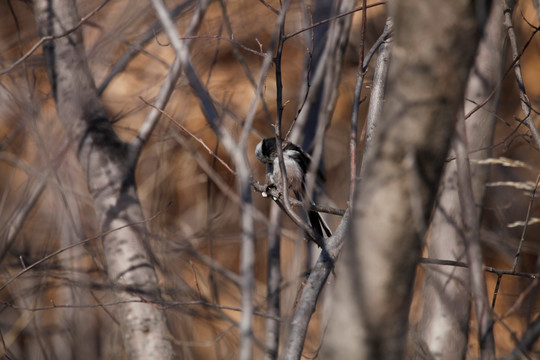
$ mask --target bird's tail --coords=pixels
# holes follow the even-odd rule
[[[310,210],[309,212],[308,210],[308,217],[312,227],[313,227],[314,231],[322,237],[324,238],[323,229],[326,236],[327,237],[328,237],[332,236],[332,232],[327,224],[318,212]]]
[[[326,233],[326,237],[332,236],[332,232],[327,224],[317,211],[312,210],[308,210],[307,213],[310,224],[315,232],[324,240]],[[295,195],[299,201],[303,201],[303,193],[296,191],[294,191]],[[316,242],[320,247],[321,245],[317,241]],[[324,234],[323,232],[324,229]]]

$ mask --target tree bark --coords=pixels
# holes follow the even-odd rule
[[[335,313],[329,325],[325,354],[333,358],[378,359],[402,359],[404,355],[408,324],[408,315],[416,266],[420,257],[421,246],[455,123],[456,113],[461,107],[467,77],[476,47],[478,27],[472,2],[461,0],[452,2],[420,0],[391,2],[390,13],[394,20],[395,35],[391,50],[387,98],[381,121],[366,160],[366,169],[354,199],[350,242],[346,242],[343,257],[338,264],[336,287],[334,293]]]
[[[165,315],[158,307],[141,300],[155,301],[160,299],[160,292],[157,283],[157,278],[146,243],[147,237],[142,209],[137,194],[134,173],[136,159],[130,146],[119,139],[113,129],[98,95],[87,61],[80,31],[72,31],[79,20],[75,3],[71,0],[35,0],[35,15],[41,36],[54,36],[54,40],[47,41],[44,45],[44,53],[49,77],[59,117],[76,152],[81,168],[87,179],[101,231],[109,279],[117,289],[116,294],[120,302],[117,309],[127,357],[131,359],[168,359],[174,357]]]
[[[467,350],[470,311],[469,278],[467,269],[446,266],[426,265],[423,295],[423,315],[419,330],[420,336],[436,359],[463,359]],[[486,103],[466,120],[466,129],[470,158],[478,160],[489,157],[495,124],[495,114],[498,102],[500,85],[502,74],[504,33],[502,7],[501,2],[494,2],[484,35],[479,47],[474,66],[469,76],[465,97],[465,115],[476,108],[478,104]],[[454,160],[446,166],[436,207],[431,226],[428,257],[436,259],[466,261],[465,244],[462,234],[463,225],[458,193],[456,164]],[[475,204],[482,205],[489,167],[471,162],[471,178]]]

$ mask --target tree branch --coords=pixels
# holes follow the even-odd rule
[[[464,114],[461,112],[458,116],[456,132],[455,145],[459,191],[464,236],[467,245],[466,247],[467,257],[470,268],[469,275],[472,293],[475,306],[475,312],[478,325],[478,339],[480,346],[480,355],[482,359],[495,359],[495,347],[493,335],[493,320],[490,315],[490,307],[487,295],[486,285],[482,270],[483,263],[480,242],[479,216],[477,211],[471,184],[471,175],[467,149],[467,138],[465,125]]]
[[[322,252],[312,270],[303,288],[301,297],[298,302],[298,306],[291,322],[292,326],[288,338],[288,342],[285,351],[284,358],[288,360],[295,360],[300,359],[309,323],[312,315],[315,310],[318,299],[323,287],[335,265],[335,263],[341,251],[341,249],[347,236],[347,229],[350,225],[350,212],[347,211],[335,232],[330,238],[328,238]]]
[[[105,90],[113,79],[119,74],[123,72],[127,66],[136,55],[138,55],[146,44],[156,37],[162,30],[161,22],[158,20],[153,24],[140,36],[138,40],[133,43],[130,47],[114,64],[109,72],[98,87],[98,94],[102,95]],[[171,10],[170,13],[171,18],[175,19],[185,11],[190,6],[196,1],[193,0],[186,0],[186,1],[178,5]]]
[[[144,217],[135,186],[134,167],[128,166],[135,163],[129,157],[127,146],[115,133],[99,98],[86,56],[80,29],[71,31],[66,37],[66,29],[76,29],[80,21],[74,0],[35,0],[34,5],[37,24],[43,38],[52,40],[45,41],[43,50],[46,61],[49,78],[59,117],[73,146],[82,170],[88,182],[88,188],[91,195],[100,229],[103,234],[102,240],[109,279],[118,287],[114,294],[122,299],[132,296],[131,292],[144,293],[154,299],[160,299],[161,295],[151,253],[146,245],[147,233],[142,221]],[[119,317],[126,355],[130,358],[173,358],[173,352],[165,315],[162,311],[148,304],[126,304],[118,307]]]
[[[136,162],[142,149],[156,125],[161,115],[159,109],[164,109],[171,96],[182,70],[182,60],[178,52],[166,77],[152,108],[149,112],[136,137],[130,142],[131,158]],[[206,1],[200,1],[196,10],[186,31],[186,36],[191,36],[197,33],[200,26],[208,5]],[[186,49],[189,49],[192,39],[186,39],[182,41]],[[170,20],[171,13],[167,12],[167,15]]]
[[[0,76],[1,76],[11,71],[27,59],[38,49],[45,43],[48,41],[58,39],[67,36],[76,31],[94,15],[106,5],[110,0],[105,0],[88,14],[79,20],[77,24],[66,30],[62,33],[57,35],[50,35],[41,37],[39,41],[34,44],[26,53],[11,65],[4,69],[0,70]]]
[[[529,129],[537,149],[540,149],[540,133],[536,127],[534,120],[531,115],[531,105],[528,97],[526,93],[521,70],[520,57],[518,49],[516,36],[512,20],[512,14],[515,4],[515,0],[504,0],[504,24],[507,28],[512,54],[514,70],[517,84],[520,98],[523,116],[525,117],[523,121]]]

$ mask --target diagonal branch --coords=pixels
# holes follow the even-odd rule
[[[350,225],[350,211],[347,211],[335,232],[331,237],[326,240],[325,247],[314,266],[303,288],[302,294],[298,303],[298,307],[291,322],[292,327],[289,335],[284,358],[288,360],[293,360],[300,359],[308,327],[311,317],[315,310],[318,299],[323,287],[335,265],[336,261],[347,236],[347,229]]]
[[[231,157],[235,165],[238,183],[238,190],[241,201],[241,217],[242,237],[241,260],[242,284],[241,288],[242,294],[242,306],[243,310],[240,325],[240,340],[239,359],[251,359],[253,340],[253,331],[252,327],[254,310],[253,297],[255,281],[254,274],[254,261],[255,243],[254,220],[253,215],[255,211],[252,204],[249,165],[245,151],[247,139],[238,144],[228,131],[224,128],[220,117],[207,90],[200,80],[191,62],[188,47],[185,40],[181,40],[165,6],[161,0],[151,0],[159,18],[180,61],[190,85],[199,99],[204,114],[210,126]],[[208,0],[200,1],[200,7],[205,8],[208,4]],[[247,120],[245,126],[249,126]]]
[[[286,359],[299,359],[303,348],[303,344],[311,316],[315,310],[318,299],[323,287],[335,265],[335,263],[347,238],[347,230],[351,225],[351,213],[350,208],[343,215],[343,217],[334,235],[327,240],[324,248],[309,276],[302,293],[299,304],[292,321],[292,326],[287,345],[285,356]],[[377,41],[368,53],[362,66],[366,67],[371,59],[373,54],[383,41]],[[383,86],[382,82],[373,83],[374,88],[373,91],[381,97],[380,102],[384,96],[384,91],[376,91],[376,87]],[[380,56],[376,62],[380,62],[387,61],[385,57]],[[367,146],[370,140],[366,139],[365,147]],[[361,171],[365,164],[362,162]],[[373,121],[377,122],[378,118]],[[379,39],[383,39],[382,35]],[[389,34],[382,34],[385,36]]]
[[[164,109],[170,98],[174,89],[178,79],[181,74],[183,62],[178,53],[177,54],[155,101],[152,108],[149,112],[137,135],[130,143],[131,157],[131,161],[137,161],[142,148],[147,141],[161,116],[159,109]],[[202,1],[197,8],[186,31],[186,39],[182,41],[185,47],[189,48],[192,40],[188,38],[197,33],[208,6],[207,2]],[[171,13],[165,10],[170,21],[170,26],[174,26],[171,19]],[[178,35],[176,41],[180,41]]]
[[[143,293],[157,300],[162,296],[149,247],[143,212],[136,188],[133,160],[129,158],[128,145],[119,138],[112,126],[97,92],[92,74],[85,53],[81,29],[64,36],[66,29],[73,29],[80,23],[75,0],[35,0],[34,7],[36,21],[41,35],[46,39],[55,38],[44,43],[43,49],[49,79],[58,115],[75,150],[77,159],[86,178],[100,228],[108,275],[111,282],[117,286],[114,295],[122,299],[132,297],[132,292]],[[127,358],[173,358],[173,350],[165,313],[149,304],[122,304],[117,310]],[[110,230],[119,228],[114,233]]]
[[[523,116],[526,118],[523,121],[529,129],[537,149],[540,149],[540,133],[537,128],[531,115],[531,105],[525,89],[523,78],[521,70],[520,55],[518,49],[516,36],[512,20],[512,14],[515,4],[515,0],[504,0],[504,24],[507,28],[507,30],[511,48],[514,70],[520,98]]]
[[[138,40],[131,44],[130,48],[116,61],[109,72],[98,87],[98,94],[102,95],[105,90],[113,79],[124,70],[131,60],[142,51],[142,48],[149,42],[157,36],[155,35],[162,31],[161,22],[157,21],[152,25],[148,29]],[[170,11],[170,16],[174,19],[180,15],[190,6],[194,3],[194,0],[186,0],[186,1],[178,5]]]
[[[46,42],[52,40],[58,39],[67,36],[76,31],[94,15],[106,5],[110,0],[105,0],[88,14],[82,18],[80,20],[77,24],[65,31],[61,34],[55,35],[42,36],[39,41],[34,44],[25,54],[12,64],[6,68],[0,70],[0,76],[1,76],[11,71],[27,59]]]

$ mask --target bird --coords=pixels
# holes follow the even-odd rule
[[[305,196],[306,177],[311,163],[311,157],[298,146],[290,142],[283,140],[282,145],[283,160],[287,177],[288,190],[291,190],[299,201],[303,201]],[[262,163],[266,164],[266,188],[275,187],[278,191],[283,192],[283,181],[281,173],[277,148],[277,139],[274,137],[264,139],[257,144],[255,151],[256,158]],[[325,238],[322,230],[329,238],[332,234],[330,229],[319,213],[313,210],[308,210],[308,218],[313,229],[321,238]],[[324,178],[319,170],[319,178]]]

